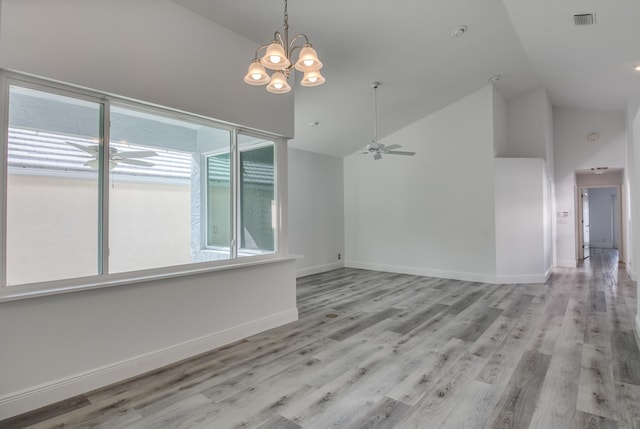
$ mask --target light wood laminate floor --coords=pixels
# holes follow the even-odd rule
[[[616,251],[593,250],[591,259],[578,269],[556,269],[547,284],[494,285],[352,269],[343,269],[298,279],[298,304],[300,320],[158,371],[65,401],[59,404],[0,423],[1,428],[227,428],[538,428],[640,428],[640,356],[634,332],[637,288],[618,264]]]

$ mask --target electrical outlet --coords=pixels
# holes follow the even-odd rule
[[[341,260],[341,255],[342,254],[338,253],[338,260]]]

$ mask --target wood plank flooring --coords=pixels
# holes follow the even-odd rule
[[[636,286],[618,266],[616,251],[593,249],[591,258],[578,269],[556,269],[547,284],[494,285],[352,269],[343,269],[298,279],[298,304],[300,320],[151,373],[1,422],[0,428],[217,428],[299,429],[304,428],[640,428],[640,354],[633,329],[636,312]]]

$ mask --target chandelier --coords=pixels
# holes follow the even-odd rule
[[[267,84],[266,88],[270,93],[281,94],[288,93],[292,89],[287,80],[294,68],[304,74],[300,84],[309,87],[321,85],[325,82],[325,78],[321,75],[320,70],[323,65],[318,58],[317,54],[310,43],[307,36],[303,34],[295,35],[289,43],[288,28],[287,0],[284,0],[284,18],[283,33],[276,31],[274,35],[274,40],[268,45],[261,46],[257,49],[253,60],[248,68],[248,72],[244,79],[247,84],[259,86]],[[297,62],[293,62],[293,53],[299,49]],[[299,39],[304,39],[304,45],[295,45]],[[259,52],[264,49],[266,53],[259,59]],[[273,71],[270,77],[266,69]]]

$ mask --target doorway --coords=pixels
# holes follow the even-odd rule
[[[593,248],[614,249],[619,250],[619,260],[623,261],[622,207],[621,200],[622,190],[620,185],[613,186],[609,185],[598,185],[588,186],[578,186],[577,233],[578,260],[584,260],[590,257]]]
[[[590,227],[591,229],[590,220],[589,193],[588,188],[580,190],[579,205],[579,211],[580,221],[578,226],[580,234],[579,235],[579,260],[583,260],[590,257]]]

